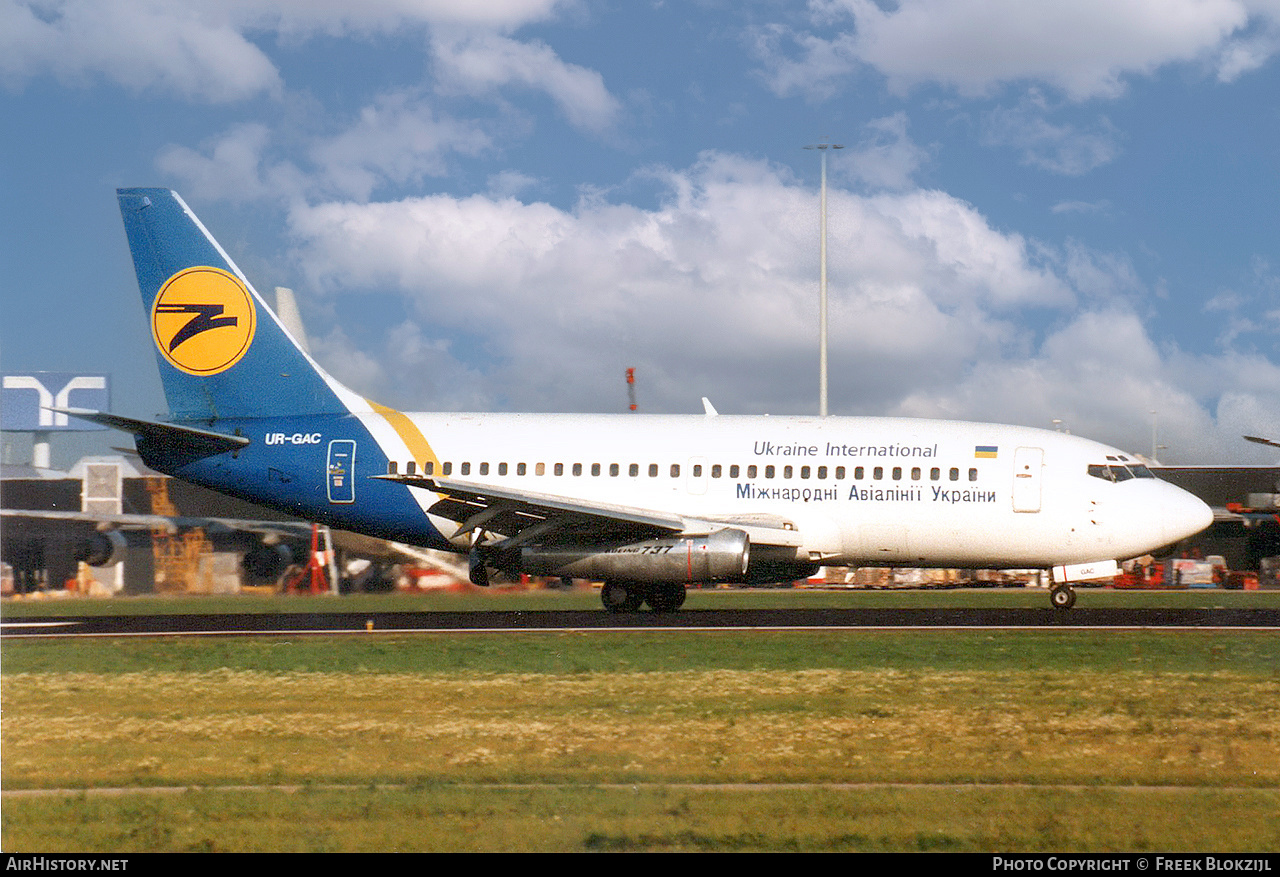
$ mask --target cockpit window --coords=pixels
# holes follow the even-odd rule
[[[1089,465],[1087,471],[1090,476],[1117,483],[1133,479],[1146,479],[1155,478],[1154,474],[1144,465],[1133,462],[1123,465],[1113,462],[1107,465],[1097,464]]]

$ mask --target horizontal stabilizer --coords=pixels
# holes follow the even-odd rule
[[[62,408],[51,408],[51,410],[131,433],[139,439],[172,452],[197,457],[207,456],[237,450],[248,445],[250,440],[244,437],[224,434],[177,424],[138,420],[108,413],[84,409]]]

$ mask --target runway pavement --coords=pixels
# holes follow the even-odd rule
[[[505,611],[352,613],[348,612],[70,616],[0,622],[0,639],[23,637],[314,634],[389,632],[436,632],[607,630],[762,630],[909,628],[1140,629],[1225,629],[1280,630],[1280,609],[1183,609],[1149,608],[1055,610],[1051,608],[937,609],[894,608],[890,609],[836,609],[688,610],[672,613],[609,613],[602,610],[548,611]]]

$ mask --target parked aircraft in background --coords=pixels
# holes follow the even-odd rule
[[[1147,467],[1118,450],[1071,435],[1015,426],[898,418],[719,416],[712,407],[695,416],[404,413],[367,400],[332,378],[299,346],[230,258],[175,192],[163,189],[121,189],[118,196],[170,411],[165,423],[77,409],[68,412],[133,434],[140,457],[153,469],[332,527],[469,555],[472,581],[486,585],[490,570],[603,580],[602,602],[610,610],[676,610],[689,583],[782,581],[806,577],[822,565],[1053,569],[1052,604],[1065,609],[1074,603],[1073,582],[1115,575],[1118,561],[1152,552],[1207,528],[1213,515],[1201,500],[1152,476]]]

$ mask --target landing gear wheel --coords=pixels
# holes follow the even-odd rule
[[[1073,607],[1076,600],[1076,594],[1074,588],[1066,585],[1052,587],[1050,594],[1051,603],[1055,609],[1060,609],[1065,610]]]
[[[653,611],[661,613],[677,611],[684,603],[686,595],[685,587],[678,583],[660,583],[651,586],[645,600]]]
[[[644,587],[636,583],[612,582],[607,582],[602,586],[601,599],[605,609],[611,612],[633,612],[639,609],[645,599],[646,594]]]

